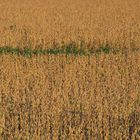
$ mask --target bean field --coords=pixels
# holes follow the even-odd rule
[[[20,0],[4,0],[0,2],[0,140],[140,140],[140,0],[135,0],[67,0],[25,0],[21,2]]]

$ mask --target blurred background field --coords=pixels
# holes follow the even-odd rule
[[[25,0],[22,2],[19,0],[4,0],[0,2],[0,45],[6,45],[23,47],[27,46],[31,46],[32,48],[39,47],[46,47],[54,43],[61,43],[62,41],[65,43],[73,41],[78,42],[82,40],[86,42],[96,43],[103,42],[107,41],[113,44],[117,47],[118,45],[122,47],[125,45],[128,47],[133,46],[138,46],[140,43],[140,15],[139,17],[140,9],[140,1],[138,0],[102,0],[88,0],[84,1],[78,0],[73,0],[69,1],[65,0],[58,1],[54,0],[29,0],[31,1]]]

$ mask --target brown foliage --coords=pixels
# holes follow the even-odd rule
[[[120,53],[114,54],[104,54],[89,56],[71,56],[59,55],[35,56],[30,58],[26,58],[22,56],[6,55],[0,56],[0,139],[5,140],[26,140],[30,139],[37,140],[61,140],[65,139],[74,140],[133,140],[139,140],[140,130],[140,55],[139,51],[135,52],[128,51],[124,54]],[[29,0],[31,1],[24,0],[21,4],[20,0],[4,0],[0,2],[0,46],[6,45],[19,48],[30,47],[34,49],[43,48],[47,48],[50,44],[65,43],[73,41],[78,43],[82,40],[89,44],[89,47],[98,47],[101,42],[108,42],[113,48],[138,48],[140,43],[140,4],[139,0],[88,0],[84,1],[80,0],[73,0],[69,1],[65,0],[57,1],[59,0]]]

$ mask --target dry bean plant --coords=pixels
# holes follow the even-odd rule
[[[140,48],[140,0],[23,0],[0,0],[0,48],[7,46],[13,48],[18,48],[21,52],[26,48],[35,50],[53,48],[62,48],[67,44],[73,42],[79,47],[81,42],[84,42],[83,49],[100,48],[102,44],[106,44],[119,51],[106,53],[103,51],[99,53],[91,55],[73,55],[59,54],[35,55],[30,57],[26,57],[22,55],[15,55],[10,53],[0,54],[0,140],[140,140]]]

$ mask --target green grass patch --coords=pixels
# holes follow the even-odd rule
[[[68,44],[64,44],[61,46],[53,47],[46,49],[40,49],[34,50],[30,48],[28,48],[20,49],[19,47],[15,48],[11,47],[13,46],[8,46],[0,47],[0,54],[9,54],[21,56],[20,55],[27,57],[29,57],[41,55],[62,55],[60,54],[68,55],[81,56],[92,55],[96,55],[103,54],[101,53],[107,54],[111,53],[116,54],[119,52],[123,53],[127,51],[123,49],[112,48],[109,44],[101,44],[100,47],[96,48],[95,47],[91,48],[88,48],[84,42],[81,42],[79,46],[74,42],[72,42]],[[133,47],[132,52],[140,50],[137,48],[134,49],[134,48]]]

